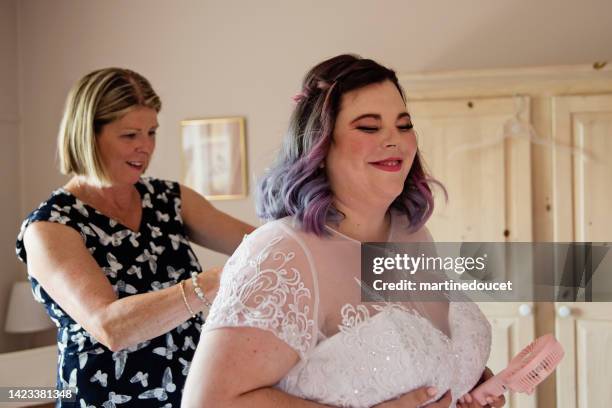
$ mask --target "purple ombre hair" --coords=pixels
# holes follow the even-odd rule
[[[326,233],[324,226],[327,221],[339,222],[343,215],[333,206],[333,194],[323,165],[332,139],[335,122],[339,112],[342,95],[353,90],[390,80],[396,87],[405,103],[405,96],[394,71],[387,68],[372,60],[353,55],[340,55],[322,62],[311,69],[304,78],[301,92],[293,98],[296,103],[282,147],[273,166],[269,168],[259,183],[257,193],[257,212],[259,217],[270,221],[292,215],[298,220],[305,231],[321,235]],[[422,165],[418,149],[401,193],[390,206],[407,215],[412,230],[418,230],[432,214],[435,203],[429,183],[441,184],[427,175]]]

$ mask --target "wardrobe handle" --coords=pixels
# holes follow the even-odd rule
[[[532,314],[532,306],[528,304],[521,304],[519,307],[519,312],[520,316],[524,317],[531,316]]]
[[[564,318],[566,318],[571,315],[571,309],[567,306],[564,305],[559,307],[557,312],[559,317]]]

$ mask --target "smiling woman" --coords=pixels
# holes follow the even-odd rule
[[[45,306],[49,315],[58,327],[59,355],[57,389],[72,389],[77,404],[60,400],[57,406],[152,406],[178,407],[187,372],[203,322],[200,311],[206,311],[217,290],[220,270],[214,267],[204,273],[191,247],[191,242],[228,254],[232,253],[243,237],[252,227],[218,211],[197,193],[175,182],[143,176],[155,151],[155,141],[161,102],[147,79],[132,71],[115,67],[93,71],[78,81],[69,94],[60,130],[59,143],[61,171],[72,177],[25,219],[17,241],[17,255],[27,266],[34,297]]]
[[[125,163],[132,172],[128,172],[125,176],[135,182],[148,166],[152,154],[155,148],[155,137],[158,126],[157,119],[157,112],[153,109],[146,107],[137,107],[121,118],[105,126],[98,136],[98,144],[101,156],[108,162],[103,163],[104,168],[118,176],[126,170]],[[134,147],[140,145],[138,149]]]
[[[260,182],[259,214],[270,221],[248,237],[229,260],[223,272],[221,284],[191,366],[182,403],[183,407],[378,407],[385,408],[448,407],[473,388],[483,375],[490,348],[491,327],[475,303],[442,301],[389,303],[362,302],[360,280],[361,242],[425,242],[433,240],[424,225],[433,210],[432,182],[423,169],[412,124],[395,72],[373,61],[350,55],[341,55],[318,64],[306,74],[278,160]],[[493,406],[502,406],[504,401],[496,401]]]
[[[345,93],[334,127],[333,138],[325,162],[326,172],[330,187],[335,196],[334,207],[342,213],[369,208],[380,208],[386,210],[385,203],[392,201],[402,193],[408,175],[417,153],[416,135],[404,102],[396,86],[389,79],[383,82],[375,83]],[[384,241],[386,235],[379,237]]]

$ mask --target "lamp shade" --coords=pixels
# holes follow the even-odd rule
[[[11,291],[5,325],[5,331],[12,333],[25,333],[45,330],[55,326],[45,311],[41,304],[36,302],[31,292],[31,287],[28,281],[14,282],[14,284]]]

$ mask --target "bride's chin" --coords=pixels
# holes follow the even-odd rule
[[[381,201],[388,203],[389,205],[398,197],[402,194],[403,188],[392,188],[394,189],[389,189],[382,192],[380,194]]]

